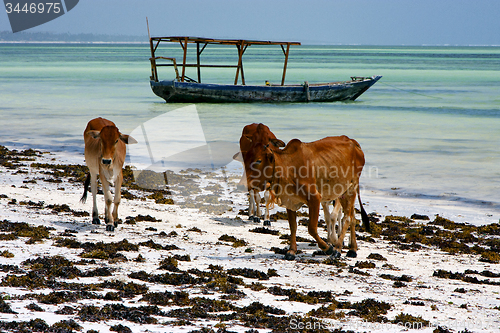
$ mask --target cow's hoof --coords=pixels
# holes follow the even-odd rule
[[[106,231],[110,232],[114,232],[115,228],[115,226],[111,224],[107,224],[106,227]]]
[[[255,217],[254,215],[253,220],[255,223],[260,223],[260,217],[256,216]]]
[[[332,245],[329,245],[329,247],[326,251],[322,251],[327,255],[330,256],[334,254],[335,250],[336,251]]]
[[[98,217],[94,217],[92,221],[92,225],[93,224],[97,225],[100,224],[100,221]]]
[[[263,225],[266,226],[271,226],[271,221],[269,220],[264,220]]]
[[[295,260],[295,255],[291,253],[287,252],[285,255],[284,259],[287,260],[291,261],[294,260]]]
[[[355,258],[357,257],[357,253],[355,251],[351,250],[348,251],[346,256],[350,258]]]
[[[254,216],[250,216],[250,214],[248,220],[252,220],[253,221],[254,220]]]
[[[114,227],[116,228],[118,225],[119,223],[116,219],[113,223]]]
[[[334,259],[339,259],[341,256],[341,252],[337,251],[338,250],[333,250],[333,253],[329,256]]]

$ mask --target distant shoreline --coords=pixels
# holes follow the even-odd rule
[[[499,48],[500,45],[373,45],[351,44],[304,44],[303,42],[302,46],[325,46],[348,47],[410,47],[435,48]],[[149,41],[30,41],[26,40],[12,41],[0,40],[0,44],[124,44],[133,44],[140,45],[142,44],[149,45]]]
[[[149,44],[149,42],[129,41],[131,42],[123,41],[6,41],[0,40],[0,44]]]

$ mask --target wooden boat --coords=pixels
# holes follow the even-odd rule
[[[354,101],[382,77],[381,76],[363,77],[352,77],[348,81],[324,83],[309,83],[285,85],[285,78],[290,46],[301,44],[297,42],[282,42],[247,40],[216,39],[193,37],[150,37],[151,59],[151,71],[150,84],[153,92],[167,102],[178,103],[187,103],[210,102],[214,103],[225,102],[233,103],[240,102],[315,102]],[[263,85],[246,85],[242,60],[245,50],[252,45],[280,45],[285,57],[281,85],[272,85],[267,82]],[[236,46],[238,53],[238,65],[207,65],[200,62],[201,55],[206,46],[212,44]],[[201,82],[201,71],[203,67],[218,68],[236,68],[234,84],[209,84]],[[155,54],[161,42],[179,43],[183,50],[183,56],[182,63],[177,63],[177,59],[170,57],[156,56]],[[175,79],[171,80],[158,80],[158,67],[169,66],[174,67]],[[196,44],[196,63],[187,63],[187,56],[188,44]],[[197,68],[197,81],[186,76],[186,69],[191,67]],[[157,60],[166,60],[170,63],[158,63]]]

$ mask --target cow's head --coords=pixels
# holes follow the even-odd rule
[[[135,139],[128,135],[121,134],[116,126],[105,126],[99,131],[89,131],[93,138],[99,139],[101,147],[101,159],[100,163],[105,167],[109,167],[113,164],[113,160],[115,156],[116,148],[117,145],[120,141],[126,144],[130,144],[137,143]]]
[[[274,156],[275,152],[274,151],[275,148],[271,142],[267,144],[260,144],[256,145],[250,150],[243,155],[246,178],[247,185],[249,190],[252,189],[260,191],[265,190],[267,183],[272,181],[275,163]]]

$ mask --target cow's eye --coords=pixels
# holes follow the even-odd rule
[[[256,166],[257,165],[258,165],[263,161],[259,159],[260,160],[258,160],[254,162]]]
[[[117,144],[119,140],[118,138],[115,142],[115,144]]]

